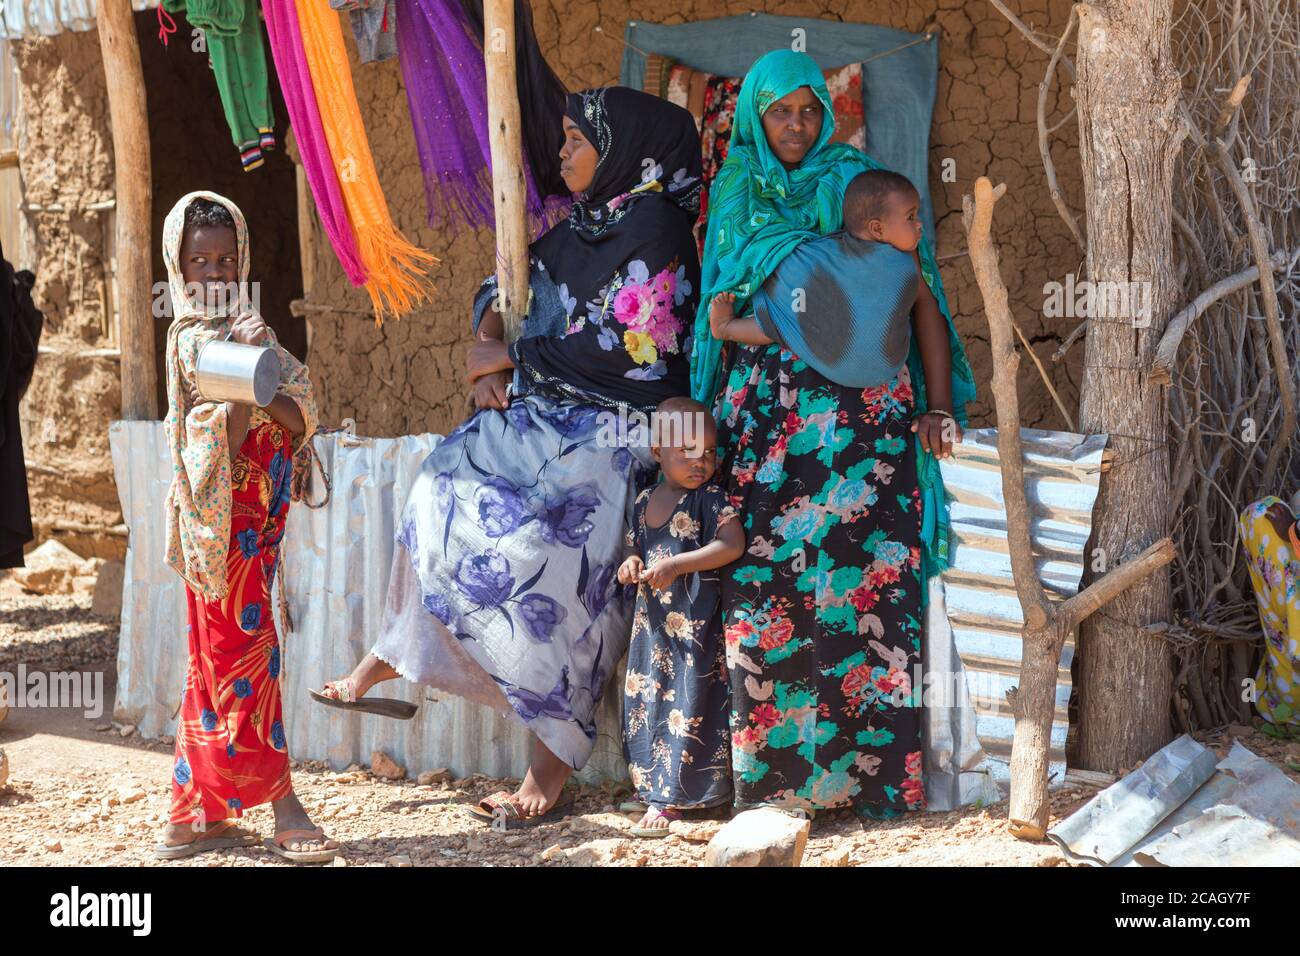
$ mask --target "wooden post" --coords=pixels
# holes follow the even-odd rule
[[[117,281],[121,367],[121,418],[132,420],[158,419],[154,331],[152,326],[151,237],[151,158],[144,80],[130,0],[98,0],[97,20],[109,102],[115,168]]]
[[[489,140],[495,213],[498,296],[497,307],[502,314],[507,342],[519,337],[528,300],[528,243],[525,212],[526,187],[522,159],[521,123],[516,81],[514,0],[484,0],[484,47],[488,101]]]
[[[1099,608],[1174,559],[1173,543],[1166,537],[1090,584],[1085,590],[1060,603],[1049,602],[1035,565],[1030,532],[1031,516],[1024,485],[1016,377],[1019,360],[1012,336],[1012,318],[991,229],[995,203],[1005,194],[1005,184],[994,188],[986,177],[978,177],[972,195],[964,196],[963,218],[973,270],[984,301],[993,361],[992,389],[996,413],[1003,498],[1007,517],[1007,541],[1014,581],[1023,616],[1020,684],[1007,694],[1015,722],[1011,761],[1010,830],[1019,839],[1042,840],[1046,833],[1050,807],[1047,774],[1058,665],[1063,645],[1070,632]],[[1157,640],[1153,637],[1130,636],[1130,641]]]

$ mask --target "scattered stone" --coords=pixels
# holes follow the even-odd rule
[[[117,798],[120,804],[130,804],[145,799],[146,795],[145,791],[138,787],[123,787],[119,786],[117,790]]]
[[[796,817],[773,808],[766,807],[742,812],[723,826],[710,842],[706,851],[705,866],[749,867],[768,866],[795,867],[800,866],[810,830],[810,821]]]
[[[135,733],[136,729],[136,725],[127,723],[129,724],[123,724],[119,729],[120,736],[124,737],[128,737]]]
[[[625,857],[628,851],[627,841],[621,839],[614,838],[590,841],[565,853],[568,865],[579,866],[601,866]]]
[[[124,577],[124,563],[116,561],[109,561],[100,566],[94,587],[91,606],[92,615],[120,618],[122,610],[122,601]]]
[[[412,861],[409,855],[401,854],[386,857],[385,864],[388,866],[402,868],[409,868],[413,866]]]
[[[371,771],[375,776],[392,781],[397,781],[405,779],[407,774],[406,768],[400,765],[383,750],[374,750],[371,756]]]
[[[9,773],[9,764],[7,756],[2,748],[0,751],[0,789],[6,786]]]
[[[847,848],[835,848],[823,855],[821,859],[821,865],[824,867],[846,867],[850,866],[850,850]]]
[[[108,732],[114,729],[111,723],[100,723],[95,725],[94,729],[98,732]]]
[[[344,867],[348,866],[348,862],[343,856],[336,856],[332,861],[332,865],[335,867]]]
[[[1230,735],[1236,737],[1247,737],[1255,733],[1255,729],[1251,726],[1238,724],[1229,725],[1226,732]]]
[[[62,853],[62,847],[61,842],[57,839],[51,839],[44,842],[42,846],[48,853]]]
[[[722,821],[710,821],[690,822],[678,820],[670,823],[669,828],[670,833],[688,841],[702,843],[709,843],[723,827]]]
[[[12,578],[25,590],[41,595],[70,594],[93,587],[102,559],[84,559],[57,540],[50,539],[25,556],[26,567],[12,570]]]
[[[422,786],[431,786],[448,783],[452,778],[452,774],[450,770],[446,768],[441,768],[426,771],[418,775],[417,783]]]
[[[565,859],[566,855],[565,850],[560,844],[554,844],[542,851],[540,857],[543,861],[552,862]]]

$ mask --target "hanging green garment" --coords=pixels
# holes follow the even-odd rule
[[[692,396],[711,406],[721,384],[722,345],[710,332],[709,313],[712,297],[723,290],[735,293],[737,315],[747,311],[750,299],[797,244],[834,232],[842,226],[842,201],[847,184],[862,171],[884,168],[851,145],[829,142],[834,132],[834,109],[821,70],[810,55],[780,49],[761,56],[746,75],[737,101],[728,156],[711,187],[692,363]],[[803,86],[809,87],[822,103],[824,119],[819,137],[797,168],[787,171],[770,147],[762,126],[762,115],[772,103]],[[938,460],[916,443],[918,475],[922,503],[922,571],[927,579],[948,566],[950,522]],[[966,404],[976,396],[973,377],[961,340],[956,333],[930,244],[923,238],[918,248],[922,277],[935,297],[948,326],[952,368],[953,414],[963,427],[967,426]],[[918,414],[928,408],[923,370],[915,335],[907,358]]]
[[[274,126],[262,32],[257,0],[163,0],[163,9],[170,13],[183,13],[191,25],[203,31],[210,61],[234,144],[240,150],[242,167],[247,171],[262,165],[263,151],[275,149]]]

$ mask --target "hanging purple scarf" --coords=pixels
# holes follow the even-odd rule
[[[406,0],[397,4],[397,31],[400,62],[425,184],[430,225],[449,226],[459,222],[475,228],[494,225],[494,215],[487,117],[487,95],[484,56],[458,0]],[[527,192],[527,210],[530,221],[539,230],[558,215],[566,201],[561,197],[541,198],[526,155],[523,160]],[[562,121],[557,112],[553,122]]]
[[[305,173],[314,198],[321,222],[344,272],[354,286],[362,286],[367,278],[344,202],[320,117],[314,88],[305,57],[294,0],[262,0],[263,11],[277,74]]]

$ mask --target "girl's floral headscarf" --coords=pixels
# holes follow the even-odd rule
[[[247,302],[246,289],[250,266],[248,234],[245,220],[237,205],[219,195],[198,190],[179,199],[164,221],[162,245],[174,315],[168,334],[166,357],[168,409],[164,424],[173,463],[173,475],[167,498],[167,561],[201,598],[218,601],[227,594],[226,558],[231,530],[231,464],[227,446],[227,416],[225,403],[205,402],[192,406],[189,397],[200,347],[214,339],[227,336],[234,317],[208,314],[203,298],[189,298],[181,270],[180,251],[185,225],[185,210],[195,200],[206,199],[224,206],[234,219],[237,243],[240,302]],[[307,428],[294,442],[295,456],[303,452],[318,424],[307,368],[281,346],[272,334],[269,346],[276,348],[281,364],[280,391],[295,400]],[[262,409],[254,409],[249,428],[271,420]]]

